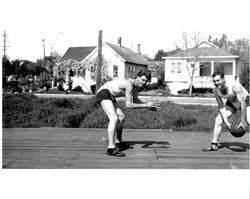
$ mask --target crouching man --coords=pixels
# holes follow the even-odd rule
[[[250,115],[249,98],[249,94],[245,88],[237,81],[226,81],[223,72],[215,72],[212,76],[213,82],[215,86],[214,91],[214,95],[216,99],[219,109],[219,113],[215,120],[215,124],[214,129],[212,142],[210,147],[203,149],[205,151],[214,151],[219,149],[218,141],[222,131],[222,127],[223,123],[230,129],[231,125],[228,120],[232,115],[236,113],[237,110],[241,110],[241,119],[240,123],[238,127],[242,126],[241,127],[246,130],[250,122]],[[226,99],[226,103],[224,105],[222,98]]]
[[[135,109],[136,108],[153,108],[156,110],[160,110],[160,105],[158,101],[149,101],[145,103],[138,99],[138,95],[139,89],[145,85],[146,83],[151,81],[151,71],[147,70],[141,70],[134,79],[127,78],[123,79],[118,79],[110,81],[106,83],[100,87],[96,94],[96,102],[101,104],[104,111],[107,115],[109,119],[108,130],[108,138],[109,142],[108,144],[107,155],[122,157],[126,154],[120,151],[131,148],[124,142],[122,142],[122,133],[125,116],[120,109],[116,107],[116,101],[115,97],[119,96],[121,93],[125,94],[125,104],[127,108]]]

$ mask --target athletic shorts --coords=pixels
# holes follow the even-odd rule
[[[225,104],[226,105],[230,107],[235,111],[236,111],[241,109],[241,103],[239,102],[232,102],[228,100],[227,100]],[[246,101],[246,107],[250,106],[249,105],[249,97],[248,95],[245,101]]]
[[[110,91],[107,89],[103,89],[101,90],[96,94],[95,99],[98,104],[103,100],[111,100],[114,104],[116,101],[116,100],[114,96],[115,95],[112,95]]]

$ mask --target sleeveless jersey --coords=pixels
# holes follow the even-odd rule
[[[222,98],[229,100],[229,101],[234,103],[239,102],[237,98],[236,93],[234,93],[232,89],[233,87],[233,85],[238,84],[240,84],[241,87],[243,92],[243,96],[245,100],[246,100],[246,99],[249,94],[247,90],[238,82],[233,82],[231,83],[227,83],[228,89],[228,90],[227,94],[222,94],[219,89],[217,89],[218,95]]]

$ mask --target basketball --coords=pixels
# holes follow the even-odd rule
[[[241,137],[247,132],[240,126],[239,128],[231,127],[230,131],[231,135],[233,135],[235,137]]]

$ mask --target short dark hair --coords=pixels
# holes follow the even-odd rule
[[[216,71],[218,72],[214,72],[212,75],[212,79],[213,78],[218,75],[220,75],[221,78],[224,78],[224,73],[219,71]]]
[[[136,77],[138,77],[145,76],[149,82],[150,80],[151,82],[151,71],[147,69],[145,70],[140,70],[137,75]]]

